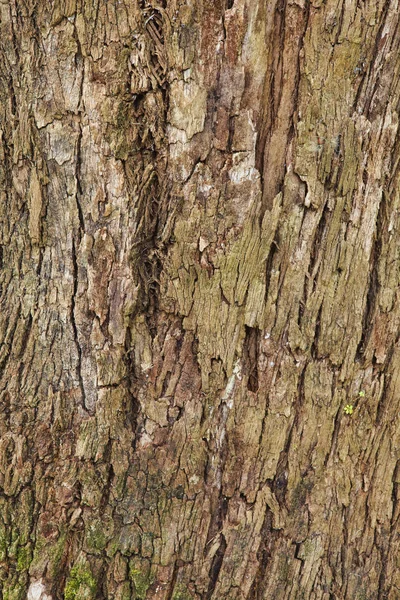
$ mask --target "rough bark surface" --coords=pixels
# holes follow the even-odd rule
[[[400,228],[399,133],[400,5],[393,0],[0,0],[0,240],[1,244],[0,391],[0,597],[5,600],[195,600],[333,600],[394,600],[400,597],[399,461],[400,457]]]

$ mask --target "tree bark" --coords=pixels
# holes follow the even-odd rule
[[[396,0],[0,0],[0,241],[1,245],[0,386],[0,597],[5,600],[195,600],[343,600],[394,600],[400,597],[399,461],[400,457],[400,203],[398,114],[400,103],[400,5]]]

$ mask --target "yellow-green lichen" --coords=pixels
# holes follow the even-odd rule
[[[27,546],[22,546],[18,548],[17,555],[17,571],[27,571],[32,561],[32,552],[30,546]]]
[[[17,581],[13,577],[13,581],[5,582],[3,587],[0,586],[0,598],[3,600],[26,600],[26,581],[21,580]]]
[[[8,545],[7,540],[7,532],[5,526],[0,521],[0,561],[5,561],[5,560],[7,556],[7,549]]]
[[[96,591],[96,582],[89,568],[83,565],[75,565],[71,570],[65,586],[64,595],[64,600],[94,600]]]
[[[107,543],[108,539],[105,531],[101,521],[95,521],[90,524],[86,533],[86,540],[87,546],[90,550],[94,552],[98,552],[102,551],[105,547]]]
[[[154,578],[151,574],[147,576],[142,572],[136,568],[130,568],[130,577],[134,585],[135,595],[136,600],[145,600],[147,591],[152,584],[154,580]]]

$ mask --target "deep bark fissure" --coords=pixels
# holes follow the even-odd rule
[[[75,248],[75,241],[73,237],[72,242],[72,259],[74,271],[74,284],[72,297],[71,299],[70,316],[74,339],[78,356],[77,372],[80,386],[82,406],[87,409],[86,402],[86,398],[84,384],[82,376],[82,350],[79,339],[78,329],[75,318],[75,309],[78,281],[78,267]]]
[[[218,578],[226,550],[227,546],[225,538],[223,534],[224,533],[220,533],[220,543],[218,548],[214,556],[210,567],[209,578],[209,584],[205,598],[205,600],[209,600],[211,599],[217,583]]]
[[[248,378],[247,387],[249,391],[256,393],[259,387],[258,370],[258,364],[259,356],[258,358],[259,339],[260,335],[258,329],[252,328],[245,326],[246,334],[243,347],[244,356],[243,358],[245,367],[248,374]]]
[[[386,220],[386,208],[385,193],[383,192],[381,201],[379,207],[376,223],[376,230],[374,242],[369,260],[369,277],[368,288],[362,325],[362,335],[357,348],[356,359],[361,360],[363,355],[363,351],[368,344],[374,321],[373,317],[376,309],[376,305],[379,294],[380,285],[378,271],[381,258],[382,241],[382,237]]]
[[[275,549],[275,544],[279,535],[278,531],[273,529],[272,523],[273,516],[271,511],[267,506],[261,532],[261,537],[262,541],[258,550],[257,555],[259,565],[257,573],[249,593],[249,600],[259,600],[265,597],[263,593],[266,586],[265,580],[268,566],[273,556],[273,553]]]

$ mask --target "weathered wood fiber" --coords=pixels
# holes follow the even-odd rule
[[[397,600],[400,596],[399,460],[400,456],[400,255],[399,107],[400,103],[400,5],[396,0],[0,0],[0,597],[4,600],[220,600]]]

